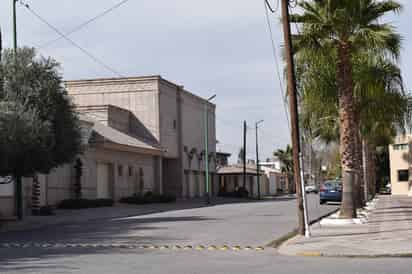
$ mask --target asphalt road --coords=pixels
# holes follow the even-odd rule
[[[280,199],[272,201],[245,203],[236,203],[173,211],[126,218],[91,221],[79,224],[54,226],[28,232],[4,233],[0,235],[0,243],[20,243],[20,248],[0,248],[0,273],[140,273],[144,274],[161,273],[197,274],[204,273],[351,273],[410,273],[412,263],[410,259],[339,259],[287,257],[278,255],[274,249],[267,248],[263,251],[249,250],[234,251],[230,250],[205,250],[139,249],[75,247],[67,248],[40,248],[32,246],[22,247],[25,243],[35,242],[68,243],[116,243],[146,245],[190,245],[194,247],[200,245],[258,246],[266,244],[290,231],[296,227],[296,201],[292,199]],[[319,206],[317,196],[310,195],[310,210],[312,219],[336,208],[336,206]]]

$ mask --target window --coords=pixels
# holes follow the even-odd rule
[[[394,150],[404,150],[408,149],[408,144],[394,144],[393,147]]]
[[[133,174],[133,167],[131,166],[129,166],[128,171],[129,176],[130,178]]]
[[[123,176],[123,167],[124,166],[120,165],[118,167],[118,176],[121,176],[119,177]]]
[[[398,170],[398,181],[401,182],[407,182],[409,179],[409,170]]]

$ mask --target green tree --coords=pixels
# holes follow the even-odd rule
[[[72,161],[81,151],[81,138],[78,118],[74,110],[74,106],[71,102],[63,86],[62,78],[59,72],[59,64],[50,58],[37,57],[34,49],[28,48],[18,49],[18,54],[16,60],[12,50],[4,50],[0,66],[0,78],[3,84],[0,88],[0,176],[7,176],[11,175],[15,178],[18,216],[22,217],[21,191],[22,177],[28,177],[40,173],[49,173],[53,168]]]
[[[338,108],[339,118],[339,131],[343,188],[343,196],[340,214],[342,218],[356,218],[356,209],[354,197],[354,191],[356,174],[359,167],[357,147],[359,143],[359,117],[354,96],[353,57],[360,52],[367,52],[380,56],[390,56],[395,59],[399,58],[400,36],[394,30],[393,26],[380,22],[385,13],[400,11],[401,5],[394,1],[358,0],[343,0],[339,1],[313,0],[298,3],[303,13],[291,15],[291,21],[302,25],[301,32],[294,36],[294,51],[315,58],[321,55],[334,58],[330,59],[330,63],[335,66]]]

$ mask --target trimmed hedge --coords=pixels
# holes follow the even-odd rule
[[[241,187],[236,191],[232,192],[223,192],[219,193],[219,196],[223,197],[240,198],[247,198],[249,197],[249,193],[245,188]]]
[[[114,203],[115,202],[111,199],[69,199],[61,201],[61,202],[58,207],[58,208],[63,209],[84,209],[88,208],[107,207],[112,207]]]
[[[43,206],[36,210],[32,210],[32,215],[35,216],[49,216],[54,215],[54,208],[51,206]]]
[[[154,194],[151,192],[147,192],[146,194],[142,195],[133,195],[135,196],[121,198],[119,201],[120,203],[135,204],[141,204],[160,203],[172,203],[176,201],[176,197],[171,195],[164,195]]]

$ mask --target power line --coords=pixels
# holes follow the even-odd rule
[[[279,85],[281,93],[283,106],[284,108],[285,116],[287,120],[289,131],[291,131],[288,110],[286,104],[286,97],[282,83],[282,79],[280,73],[280,67],[277,55],[277,52],[273,33],[272,28],[269,17],[268,3],[267,0],[265,0],[265,5],[264,3],[265,9],[266,19],[269,32],[271,41],[273,57],[276,65],[275,67],[277,74],[278,79],[279,81]]]
[[[265,2],[267,6],[272,13],[274,13],[278,10],[279,6],[279,0],[276,1],[276,6],[274,7],[272,7],[268,0],[265,0]]]
[[[50,23],[36,12],[27,4],[20,2],[23,6],[27,8],[32,14],[33,15],[41,21],[67,41],[75,47],[79,49],[81,51],[91,59],[109,71],[116,75],[120,77],[123,77],[120,73],[106,64],[91,53],[85,49],[83,48],[71,39],[68,37],[57,28]]]
[[[117,9],[125,4],[131,0],[123,0],[107,9],[93,17],[89,19],[75,27],[71,30],[64,34],[67,36],[79,31],[88,25],[97,20],[103,17],[113,11]],[[42,44],[38,47],[39,49],[47,47],[52,44],[63,39],[61,36]]]

